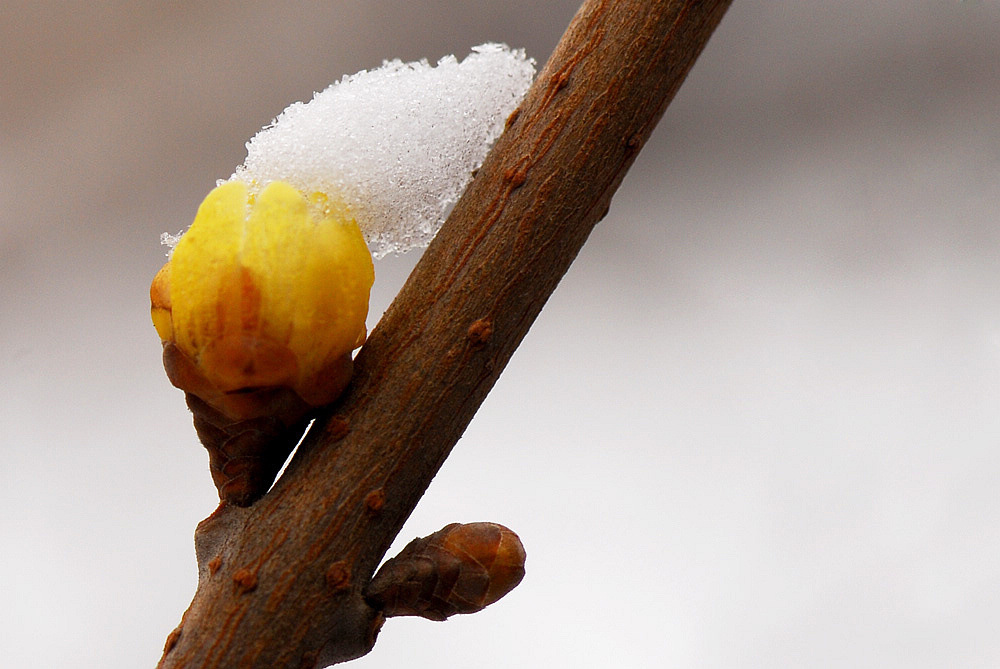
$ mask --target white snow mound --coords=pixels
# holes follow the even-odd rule
[[[291,105],[247,143],[247,158],[233,175],[256,191],[272,181],[283,180],[305,193],[319,192],[343,199],[357,220],[375,258],[427,245],[502,131],[507,118],[517,107],[534,78],[535,64],[523,51],[492,43],[475,47],[463,61],[447,55],[433,67],[425,60],[418,62],[386,61],[380,68],[347,76],[316,95],[310,102]]]

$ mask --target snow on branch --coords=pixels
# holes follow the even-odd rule
[[[519,104],[534,77],[534,61],[502,44],[482,44],[460,62],[453,56],[445,56],[434,67],[424,60],[418,62],[386,61],[380,68],[349,75],[314,96],[311,101],[294,103],[247,143],[248,157],[232,176],[258,190],[273,181],[284,181],[305,193],[317,192],[337,196],[348,205],[376,258],[428,244],[504,127],[505,119]]]

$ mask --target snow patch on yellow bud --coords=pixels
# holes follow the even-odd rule
[[[254,393],[263,388],[288,387],[309,405],[318,406],[333,401],[347,382],[330,371],[349,369],[350,352],[364,342],[369,296],[374,277],[372,258],[356,223],[339,200],[318,193],[308,198],[287,183],[272,182],[254,196],[242,182],[232,181],[218,186],[203,200],[194,221],[151,286],[152,320],[161,339],[184,358],[170,378],[175,384],[225,411],[227,402],[211,396]]]

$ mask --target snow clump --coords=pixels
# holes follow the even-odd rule
[[[375,258],[427,245],[503,130],[507,117],[516,109],[534,78],[535,63],[521,51],[493,43],[478,46],[460,63],[453,55],[442,58],[434,67],[424,60],[418,62],[386,61],[380,68],[347,76],[313,97],[312,101],[294,103],[247,143],[247,158],[231,177],[245,182],[254,193],[273,181],[285,181],[306,194],[317,192],[341,199],[356,219]]]

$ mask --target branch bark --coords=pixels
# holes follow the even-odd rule
[[[359,657],[370,650],[383,618],[362,595],[382,557],[595,225],[606,213],[616,189],[728,6],[731,0],[586,0],[471,185],[358,355],[351,388],[336,404],[325,410],[272,490],[250,509],[222,506],[195,531],[200,583],[191,605],[166,644],[160,667],[315,667]]]

